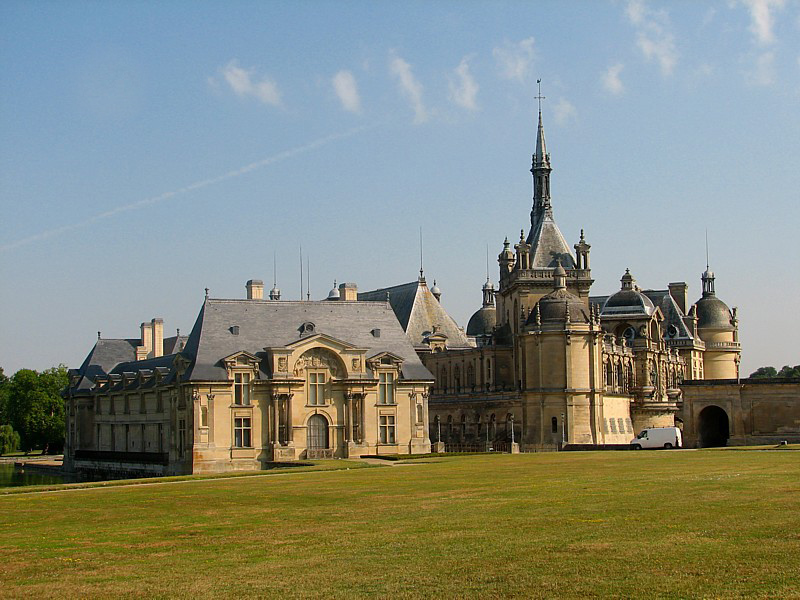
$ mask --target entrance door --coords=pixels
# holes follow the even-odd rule
[[[727,414],[721,407],[711,405],[705,408],[700,412],[699,417],[698,429],[700,437],[700,447],[721,447],[726,446],[729,435],[729,420]]]
[[[307,430],[307,448],[310,450],[318,450],[327,449],[329,444],[328,437],[328,423],[324,416],[318,414],[310,417],[308,421]]]

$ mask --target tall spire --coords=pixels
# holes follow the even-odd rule
[[[532,165],[531,172],[533,176],[533,185],[534,189],[533,206],[531,213],[531,223],[533,228],[545,216],[553,217],[550,199],[550,176],[551,168],[549,155],[547,151],[542,117],[541,102],[545,98],[541,93],[541,79],[537,79],[538,93],[537,98],[539,105],[537,135],[535,152],[532,158]]]

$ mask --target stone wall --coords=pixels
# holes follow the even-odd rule
[[[681,386],[683,394],[683,405],[678,417],[683,423],[684,446],[693,447],[775,444],[785,440],[791,443],[800,443],[800,379],[773,379],[692,380],[683,382]]]

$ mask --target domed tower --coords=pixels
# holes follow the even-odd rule
[[[698,334],[705,345],[705,350],[703,354],[703,379],[735,379],[739,377],[739,365],[741,349],[738,338],[738,324],[735,307],[732,312],[723,301],[716,297],[715,290],[715,274],[708,267],[701,277],[703,293],[701,298],[695,304]]]
[[[553,271],[554,290],[539,299],[527,319],[521,337],[525,360],[522,383],[523,395],[523,409],[526,426],[526,443],[541,446],[569,444],[598,444],[597,404],[601,399],[601,377],[602,333],[593,312],[582,299],[567,289],[567,273],[559,263]]]
[[[466,331],[467,335],[475,338],[477,346],[485,346],[491,344],[491,338],[495,327],[497,323],[497,318],[494,297],[494,287],[488,277],[482,289],[483,295],[483,300],[482,307],[472,315],[468,323]]]

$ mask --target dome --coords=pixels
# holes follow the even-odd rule
[[[696,313],[698,320],[698,329],[709,328],[729,330],[733,330],[731,311],[725,303],[714,295],[705,295],[696,304]]]
[[[603,307],[602,312],[604,314],[616,313],[623,314],[643,314],[652,315],[655,309],[654,305],[650,299],[642,293],[632,289],[627,290],[620,290],[608,298]]]
[[[435,279],[434,283],[432,288],[430,288],[430,291],[434,296],[437,300],[440,300],[441,295],[441,291],[437,284]]]
[[[588,308],[578,297],[561,288],[541,298],[527,319],[526,325],[537,325],[537,309],[540,323],[555,322],[565,322],[569,312],[569,320],[573,323],[590,323],[590,317]]]
[[[655,310],[655,306],[649,298],[639,291],[636,281],[630,273],[628,268],[621,279],[621,289],[607,299],[602,309],[602,314],[606,315],[619,314],[644,314],[649,316],[653,314]]]
[[[497,323],[496,310],[495,306],[484,306],[475,312],[469,320],[466,331],[467,336],[483,336],[492,334],[493,330]]]
[[[337,287],[336,281],[334,281],[334,284],[327,297],[327,300],[339,300],[340,298],[340,293]]]

